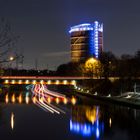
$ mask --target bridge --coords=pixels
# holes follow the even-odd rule
[[[49,84],[62,85],[75,85],[76,83],[76,81],[80,80],[95,79],[95,80],[99,79],[101,80],[106,78],[102,77],[92,77],[94,78],[88,77],[77,77],[73,76],[75,77],[69,76],[71,77],[65,76],[0,76],[1,82],[3,84],[46,84],[51,85]],[[108,79],[112,82],[114,82],[116,80],[121,79],[118,77],[109,77]]]
[[[76,84],[76,80],[80,80],[85,78],[83,77],[67,77],[51,76],[2,76],[0,77],[2,84],[46,84],[51,85],[49,84],[62,85],[74,85]]]

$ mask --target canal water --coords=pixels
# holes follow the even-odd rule
[[[58,114],[49,112],[43,109],[32,103],[27,103],[29,104],[24,103],[18,104],[20,103],[7,103],[1,102],[0,107],[0,140],[10,140],[31,139],[38,140],[36,139],[53,140],[111,140],[140,140],[140,110],[133,109],[128,107],[124,107],[116,105],[97,103],[99,102],[89,99],[83,99],[82,98],[83,102],[78,102],[74,105],[70,104],[65,105],[63,104],[57,104],[57,108],[58,107],[63,110],[63,113]]]

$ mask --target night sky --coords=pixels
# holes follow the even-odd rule
[[[76,25],[82,23],[91,23],[96,20],[104,24],[104,51],[111,51],[118,56],[122,54],[134,54],[140,47],[140,7],[140,0],[0,0],[0,17],[4,17],[11,23],[12,29],[14,33],[21,36],[20,40],[18,42],[17,46],[19,50],[23,52],[24,57],[24,68],[35,68],[35,60],[39,61],[38,62],[38,69],[48,68],[52,69],[56,69],[58,65],[69,62],[70,60],[70,37],[68,32],[71,26]]]

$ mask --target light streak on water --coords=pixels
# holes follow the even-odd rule
[[[47,107],[43,105],[40,101],[37,101],[37,103],[40,107],[41,105],[41,109],[43,106],[43,109],[45,109],[52,113],[54,113],[54,111],[53,111]]]
[[[34,102],[34,97],[33,97],[32,101],[33,99],[33,103],[34,103],[42,108],[47,110],[52,113],[58,113],[56,114],[65,113],[64,111],[57,107],[51,104],[52,100],[54,99],[57,104],[59,104],[60,100],[60,99],[64,101],[65,101],[65,105],[67,102],[67,98],[66,100],[65,95],[55,92],[49,91],[45,85],[43,84],[37,84],[33,86],[31,90],[33,94],[33,96],[36,96],[37,98],[36,97],[36,102]]]
[[[58,111],[61,111],[59,112],[66,114],[64,113],[66,112],[61,109],[57,107],[56,106],[49,103],[45,101],[45,103],[46,103],[53,108]]]
[[[48,105],[43,102],[43,100],[39,99],[39,100],[43,107],[45,107],[45,108],[50,110],[58,114],[60,114],[60,112]]]

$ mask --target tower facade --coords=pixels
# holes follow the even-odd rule
[[[93,57],[97,59],[98,59],[103,49],[103,24],[101,24],[97,21],[95,21],[95,22],[91,24],[89,23],[82,24],[71,27],[69,33],[70,33],[71,45],[71,58],[72,62],[79,62],[86,61],[88,58]]]

